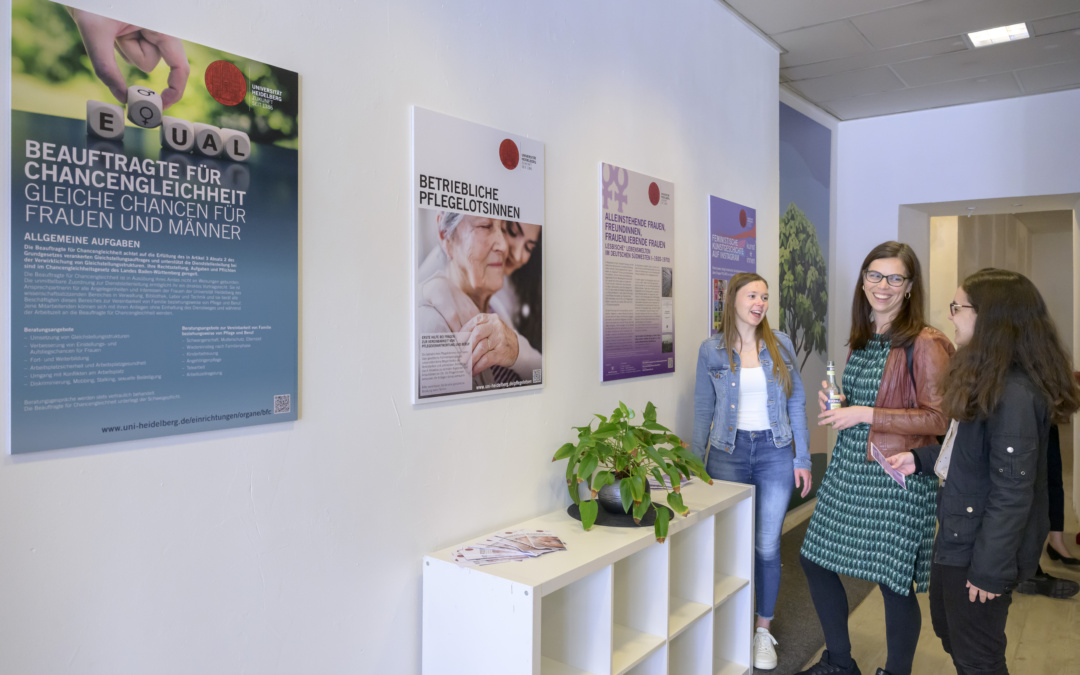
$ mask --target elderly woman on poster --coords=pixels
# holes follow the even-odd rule
[[[532,368],[540,368],[540,353],[512,328],[513,313],[520,315],[522,308],[520,297],[506,284],[506,277],[526,265],[539,239],[539,227],[453,212],[442,212],[437,216],[438,247],[425,259],[417,273],[418,287],[417,330],[418,334],[437,333],[470,333],[471,352],[463,362],[471,361],[473,390],[488,388],[492,385],[531,378]]]

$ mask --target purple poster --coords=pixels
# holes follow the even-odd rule
[[[601,165],[602,261],[602,382],[674,372],[674,313],[672,289],[673,269],[673,183],[657,179],[605,163]]]
[[[738,272],[756,272],[756,213],[755,209],[715,197],[709,196],[710,238],[710,335],[718,334],[723,310],[723,301],[727,281]]]

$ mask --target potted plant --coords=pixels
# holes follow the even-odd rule
[[[666,502],[676,514],[685,515],[690,511],[683,503],[681,492],[681,480],[696,475],[711,486],[712,482],[702,461],[686,449],[688,445],[656,420],[656,408],[650,401],[647,405],[640,424],[632,424],[636,413],[621,402],[610,416],[594,415],[601,421],[595,430],[592,425],[573,427],[578,433],[578,443],[566,443],[554,454],[553,461],[567,458],[566,480],[571,498],[579,507],[583,528],[588,531],[595,523],[598,511],[597,497],[601,490],[610,486],[617,487],[624,513],[631,513],[638,525],[653,502],[649,491],[648,478],[653,475],[667,493]],[[669,518],[667,509],[657,507],[654,528],[657,541],[663,543],[667,537]],[[591,499],[582,499],[579,495],[578,484],[590,480]],[[670,486],[665,483],[665,475],[670,481]]]

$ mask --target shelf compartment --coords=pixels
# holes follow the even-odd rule
[[[617,674],[632,668],[666,640],[668,619],[668,547],[659,545],[649,547],[614,563],[614,612],[613,671]]]
[[[715,556],[714,573],[717,578],[734,577],[748,580],[752,579],[754,554],[754,523],[753,500],[748,496],[725,510],[714,515]]]
[[[744,578],[728,576],[717,576],[714,588],[714,606],[718,607],[743,588],[749,586],[749,580]]]
[[[669,642],[669,673],[681,675],[712,675],[711,666],[714,660],[712,642],[713,633],[712,618],[712,613],[707,613],[704,617],[688,626],[683,632]]]
[[[541,675],[595,675],[587,671],[581,670],[547,657],[541,657]]]
[[[638,631],[620,624],[614,624],[613,632],[612,671],[614,675],[625,673],[639,664],[664,645],[666,641],[663,637]]]
[[[718,670],[715,671],[715,675],[750,675],[750,670],[745,666],[734,663],[727,662],[723,662],[718,666]]]
[[[555,664],[576,669],[562,672],[610,673],[613,626],[612,613],[612,567],[608,566],[543,597],[541,601],[541,622],[540,655]]]
[[[655,651],[632,669],[626,672],[625,675],[667,675],[667,649],[666,641],[664,646]]]
[[[713,606],[713,584],[714,530],[711,519],[707,519],[671,536],[666,545],[670,547],[670,572],[669,579],[670,599],[668,635],[673,638],[688,625],[708,612]]]
[[[672,596],[670,600],[671,604],[669,619],[669,637],[673,638],[703,616],[709,613],[711,606],[706,604],[696,602]]]
[[[713,611],[713,672],[726,674],[749,672],[752,661],[752,632],[753,622],[746,619],[752,612],[752,595],[750,586],[746,585],[732,594],[726,601]]]

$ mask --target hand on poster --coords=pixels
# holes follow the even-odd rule
[[[169,67],[168,86],[161,94],[163,108],[167,109],[182,98],[185,91],[190,69],[182,42],[177,38],[141,28],[79,9],[69,8],[70,13],[78,29],[96,75],[110,90],[115,98],[122,103],[127,103],[128,85],[118,67],[114,53],[114,48],[120,52],[124,59],[144,72],[150,73],[161,60]]]
[[[473,317],[461,328],[461,332],[471,332],[471,343],[473,347],[471,354],[472,364],[472,374],[475,375],[493,366],[512,367],[518,358],[519,347],[517,333],[496,314],[481,313]]]

